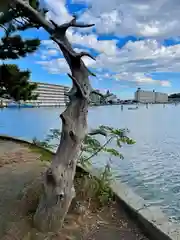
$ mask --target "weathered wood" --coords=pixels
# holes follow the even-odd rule
[[[84,56],[88,56],[94,59],[89,53],[81,52],[83,53],[76,53],[72,47],[66,36],[66,30],[70,27],[91,27],[93,24],[86,25],[77,23],[75,17],[68,23],[59,26],[52,21],[50,23],[28,4],[22,0],[8,0],[15,4],[16,4],[22,8],[26,17],[27,17],[32,21],[38,22],[50,35],[53,40],[57,43],[63,54],[70,68],[71,72],[68,76],[72,79],[73,85],[71,91],[69,92],[70,102],[66,110],[61,115],[62,125],[61,138],[59,146],[50,167],[44,176],[43,193],[38,207],[34,217],[34,221],[35,227],[44,232],[49,231],[58,231],[62,226],[63,222],[75,193],[73,182],[74,180],[76,166],[78,157],[82,142],[87,132],[87,117],[89,96],[92,90],[88,77],[92,74],[87,68],[81,58]]]
[[[77,99],[70,103],[70,104],[66,110],[61,116],[62,120],[62,132],[60,144],[54,157],[51,165],[44,177],[44,192],[42,197],[38,208],[34,217],[34,221],[35,225],[39,230],[44,231],[55,231],[60,229],[63,223],[65,217],[75,193],[73,182],[76,168],[78,154],[87,129],[87,121],[86,117],[88,106],[87,99]]]

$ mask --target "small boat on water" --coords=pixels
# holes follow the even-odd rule
[[[137,107],[129,107],[128,110],[137,110],[138,109],[138,105]]]

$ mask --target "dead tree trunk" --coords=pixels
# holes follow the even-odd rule
[[[51,167],[47,171],[45,175],[44,184],[44,192],[34,218],[35,225],[39,230],[44,231],[54,231],[59,230],[62,225],[64,218],[75,195],[75,192],[73,183],[76,167],[78,154],[81,146],[82,141],[85,135],[87,126],[87,111],[88,105],[86,99],[77,98],[71,102],[65,112],[61,114],[62,124],[62,132],[60,144],[58,148],[55,156],[52,161]]]
[[[88,79],[89,75],[93,75],[86,67],[81,58],[83,56],[88,56],[92,58],[89,54],[84,52],[80,53],[76,53],[72,48],[66,36],[66,30],[70,27],[90,27],[94,25],[85,25],[76,23],[76,18],[74,17],[72,21],[59,26],[51,20],[51,23],[46,21],[42,15],[35,10],[26,2],[22,0],[9,0],[10,2],[23,9],[25,17],[28,17],[30,21],[35,22],[42,26],[49,33],[51,37],[59,46],[70,68],[71,72],[72,73],[67,75],[72,79],[73,84],[72,88],[68,94],[70,99],[70,102],[66,110],[60,115],[62,122],[62,131],[60,143],[55,156],[52,160],[51,165],[45,174],[44,179],[44,192],[42,196],[38,207],[34,217],[34,221],[35,227],[42,231],[58,231],[61,227],[75,193],[73,182],[76,168],[77,160],[81,145],[86,133],[87,127],[87,117],[89,96],[92,90]]]

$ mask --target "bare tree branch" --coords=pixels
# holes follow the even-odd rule
[[[54,30],[54,26],[45,19],[43,15],[39,13],[26,2],[23,0],[10,0],[8,1],[12,3],[13,4],[15,4],[21,6],[21,9],[22,7],[24,11],[24,15],[27,17],[32,20],[33,23],[35,21],[41,23],[42,27],[50,34],[52,34]]]
[[[94,60],[95,62],[96,60],[90,53],[86,52],[80,52],[82,53],[78,53],[77,56],[81,58],[81,57],[86,56],[87,56]]]
[[[52,40],[57,43],[60,47],[65,49],[67,51],[75,58],[82,58],[83,56],[87,56],[94,60],[94,61],[96,60],[91,54],[87,52],[83,52],[77,53],[66,45],[62,40],[61,42],[58,38],[57,40],[56,37],[52,36],[54,37],[51,37]]]
[[[88,69],[90,75],[96,77],[96,74],[92,72]]]
[[[77,17],[74,15],[72,20],[68,23],[63,24],[60,26],[59,26],[52,20],[50,20],[51,22],[54,26],[54,27],[64,29],[65,32],[69,27],[74,27],[85,28],[94,26],[96,24],[82,24],[75,22],[77,21]]]
[[[101,93],[96,90],[92,90],[91,93],[98,95],[104,98],[106,98],[106,95]]]
[[[86,98],[86,93],[84,92],[84,88],[83,90],[77,79],[70,74],[68,73],[67,75],[71,78],[77,90],[77,94],[80,93],[81,93],[84,98]],[[68,96],[72,96],[73,93],[71,92],[72,93]]]
[[[84,28],[91,27],[92,27],[96,24],[82,24],[78,23],[74,25],[71,26],[74,27]]]
[[[23,22],[22,22],[17,19],[15,19],[13,20],[19,24],[23,25]]]

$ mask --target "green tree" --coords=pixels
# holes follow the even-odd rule
[[[30,39],[23,39],[17,32],[25,31],[25,30],[36,27],[38,28],[39,25],[35,23],[29,23],[26,19],[22,19],[22,12],[16,7],[12,7],[8,12],[7,16],[1,14],[0,26],[4,31],[4,35],[1,39],[0,44],[0,58],[2,61],[11,59],[14,60],[22,57],[26,57],[27,55],[36,51],[40,45],[40,41],[38,38]],[[24,101],[29,100],[36,99],[37,95],[33,94],[33,90],[36,90],[37,85],[29,82],[30,74],[30,70],[22,71],[16,65],[12,64],[8,65],[9,64],[0,65],[0,97],[9,97],[14,99],[15,101],[24,100]],[[39,8],[39,2],[36,0],[32,0],[31,4],[34,8],[45,13],[45,10]],[[6,3],[9,1],[1,1],[0,9],[3,9],[3,13],[7,8]]]
[[[180,93],[175,93],[168,96],[169,99],[180,98]]]
[[[28,100],[32,100],[36,99],[37,95],[33,94],[33,90],[35,90],[37,86],[35,83],[30,83],[29,81],[30,75],[30,71],[20,71],[20,70],[17,65],[13,64],[2,64],[4,65],[0,65],[0,97],[12,98],[16,101],[24,100],[24,101]]]
[[[39,39],[35,39],[29,40],[31,39],[25,40],[24,41],[20,35],[13,35],[4,33],[6,34],[1,38],[0,45],[0,58],[1,60],[5,60],[14,59],[12,60],[18,59],[21,57],[26,57],[28,53],[29,54],[35,52],[38,48],[40,44],[40,40]]]

